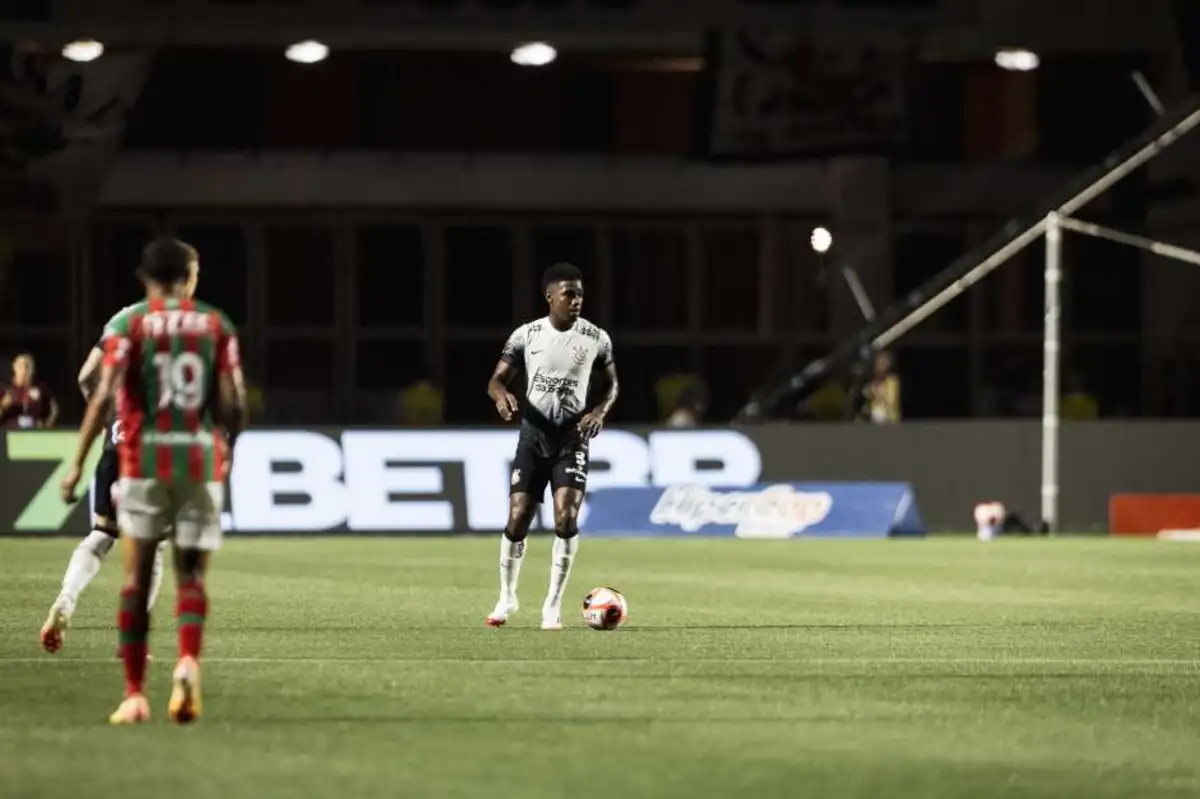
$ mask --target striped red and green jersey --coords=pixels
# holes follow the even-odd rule
[[[120,311],[105,327],[105,363],[124,372],[117,389],[117,418],[125,438],[117,445],[122,477],[153,478],[167,482],[183,481],[204,482],[219,480],[223,467],[224,447],[215,443],[214,407],[218,394],[218,377],[241,366],[236,330],[225,313],[201,301],[170,298],[143,301]]]

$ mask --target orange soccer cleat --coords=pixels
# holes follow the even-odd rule
[[[40,642],[43,649],[49,653],[57,653],[62,647],[66,629],[70,626],[71,614],[70,610],[64,603],[56,602],[52,608],[40,632]]]
[[[509,616],[519,610],[519,603],[514,595],[513,596],[502,597],[493,610],[485,619],[485,625],[489,627],[501,627],[505,625]]]

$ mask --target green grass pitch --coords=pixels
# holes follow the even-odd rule
[[[876,541],[584,540],[569,589],[569,629],[556,634],[535,628],[549,569],[549,541],[532,539],[523,574],[523,610],[507,629],[486,629],[481,622],[495,599],[497,546],[494,539],[231,539],[214,564],[205,673],[205,716],[194,728],[176,729],[164,721],[169,672],[174,660],[173,583],[167,582],[151,641],[151,725],[112,729],[104,723],[122,691],[114,625],[119,565],[114,557],[84,595],[62,653],[41,654],[35,637],[75,541],[0,540],[0,796],[17,798],[468,797],[508,798],[748,797],[1197,797],[1200,786],[1200,547],[1187,544],[1093,539]],[[577,605],[588,588],[608,582],[628,594],[632,619],[617,633],[593,632],[582,625]]]

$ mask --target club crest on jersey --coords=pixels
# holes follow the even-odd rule
[[[572,348],[571,356],[573,361],[576,365],[583,365],[587,359],[587,351],[585,347],[581,346],[576,346]]]

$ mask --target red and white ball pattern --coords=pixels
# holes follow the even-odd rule
[[[598,630],[609,631],[617,629],[628,617],[628,604],[624,596],[618,591],[610,587],[599,587],[590,591],[584,599],[582,609],[585,622],[592,628]]]

